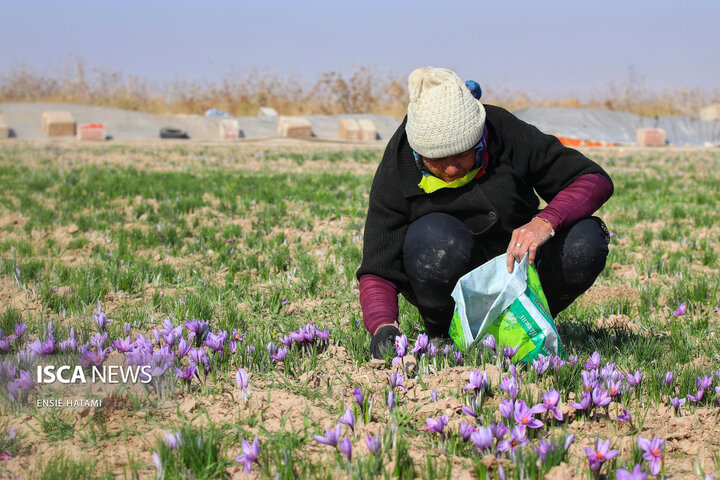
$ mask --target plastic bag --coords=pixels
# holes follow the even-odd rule
[[[460,278],[451,295],[455,299],[456,305],[449,331],[450,336],[458,347],[464,351],[489,334],[494,335],[499,349],[505,346],[518,347],[518,351],[513,357],[513,361],[530,362],[540,354],[546,355],[555,354],[563,356],[561,343],[535,268],[528,264],[528,256],[515,266],[512,273],[507,273],[506,254],[502,254],[477,268]]]

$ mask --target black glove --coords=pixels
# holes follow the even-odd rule
[[[401,335],[400,330],[394,325],[383,325],[376,331],[371,340],[370,345],[370,350],[371,358],[378,359],[383,359],[386,353],[389,349],[394,348],[395,337]]]

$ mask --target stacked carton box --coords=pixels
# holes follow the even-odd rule
[[[75,135],[75,121],[71,113],[67,111],[44,111],[42,117],[42,128],[44,133],[48,136],[60,136]]]
[[[637,143],[641,146],[645,147],[660,146],[666,146],[666,134],[665,130],[657,128],[641,128],[637,130]]]
[[[312,138],[312,128],[310,123],[307,119],[300,117],[279,117],[278,122],[278,134],[283,137],[292,138]]]
[[[369,119],[361,119],[357,121],[360,128],[360,140],[365,141],[376,140],[377,136],[377,129],[373,121]]]
[[[345,119],[340,119],[339,124],[339,135],[341,139],[349,141],[360,141],[360,128],[357,121],[353,119],[347,118]]]
[[[701,120],[706,121],[715,121],[720,120],[720,103],[716,103],[703,108],[700,111],[700,116]]]

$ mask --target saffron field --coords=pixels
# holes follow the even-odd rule
[[[599,213],[612,233],[609,262],[593,287],[555,320],[568,357],[541,358],[532,365],[513,365],[512,352],[490,340],[463,354],[450,345],[427,343],[416,310],[400,299],[401,338],[385,360],[369,360],[369,336],[363,327],[354,274],[361,258],[363,227],[372,177],[383,150],[356,150],[342,146],[142,144],[80,147],[72,144],[22,144],[0,144],[0,478],[82,479],[111,478],[483,478],[720,478],[720,244],[720,151],[693,149],[589,149],[585,152],[613,176],[616,193]],[[65,390],[38,383],[34,365],[62,361],[89,371],[94,367],[150,365],[149,383],[105,385],[75,384]],[[87,401],[69,406],[52,406],[51,399]]]

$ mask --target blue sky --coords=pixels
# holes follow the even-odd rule
[[[267,0],[245,1],[112,1],[0,1],[0,76],[21,64],[39,73],[52,74],[61,71],[77,54],[85,58],[89,66],[107,67],[157,83],[182,79],[216,81],[229,74],[243,74],[251,69],[290,74],[312,82],[320,72],[334,70],[349,71],[352,65],[368,66],[378,73],[406,77],[414,68],[425,65],[442,66],[456,70],[464,79],[474,78],[487,88],[502,88],[546,96],[583,95],[607,90],[611,82],[627,82],[631,72],[652,90],[699,87],[708,90],[720,89],[720,64],[717,60],[720,49],[720,1],[552,1],[395,1],[293,1]]]

